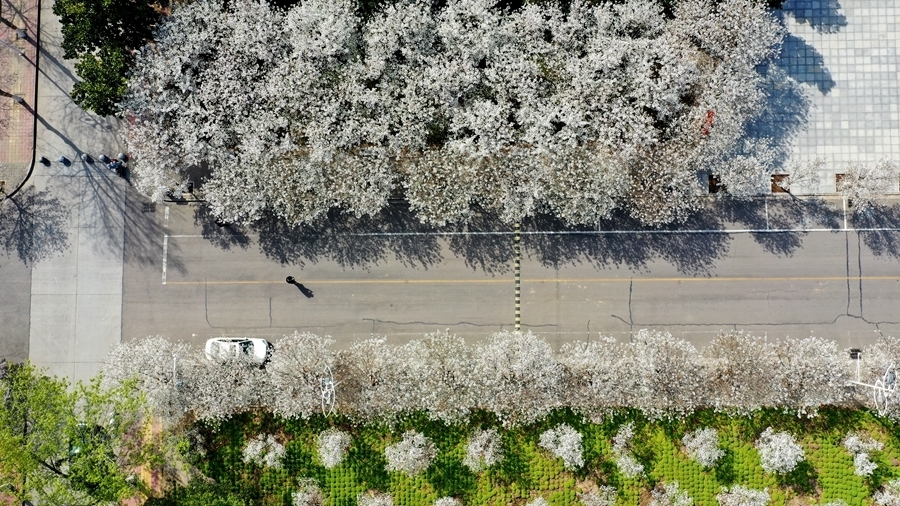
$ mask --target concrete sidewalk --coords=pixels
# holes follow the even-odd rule
[[[68,95],[76,79],[72,62],[63,60],[60,44],[62,40],[59,20],[52,12],[52,1],[42,5],[41,50],[38,107],[37,154],[53,161],[47,166],[37,164],[30,182],[36,192],[46,191],[56,199],[54,204],[67,210],[67,218],[56,225],[67,239],[67,247],[59,253],[35,262],[32,269],[30,343],[30,359],[39,366],[47,367],[51,374],[63,375],[75,380],[87,379],[96,373],[109,348],[121,339],[124,197],[128,183],[99,163],[84,163],[79,156],[84,152],[96,159],[101,154],[115,154],[124,150],[117,137],[118,121],[86,113],[73,103]],[[72,161],[68,166],[57,161],[61,155]]]

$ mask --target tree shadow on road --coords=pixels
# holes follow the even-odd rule
[[[900,206],[875,206],[848,216],[849,224],[856,229],[871,229],[858,231],[864,243],[876,256],[900,259],[900,230]]]
[[[244,227],[232,224],[225,224],[217,221],[211,212],[209,206],[205,205],[200,205],[194,208],[194,225],[201,228],[201,235],[207,240],[217,247],[224,250],[230,250],[234,248],[247,249],[251,243],[251,239],[247,234]]]
[[[69,242],[67,221],[69,216],[69,211],[58,198],[52,197],[47,190],[37,191],[31,186],[13,196],[0,202],[0,239],[7,257],[14,254],[22,263],[31,264],[63,252],[70,246]]]
[[[684,222],[656,228],[643,226],[624,211],[598,223],[598,227],[570,226],[560,219],[547,215],[538,215],[522,222],[522,254],[548,267],[587,264],[599,270],[623,267],[636,271],[647,269],[654,262],[661,261],[672,265],[681,273],[696,276],[713,275],[717,261],[727,255],[735,233],[749,233],[764,251],[779,257],[792,256],[803,244],[807,228],[840,230],[843,213],[825,199],[784,196],[743,200],[720,198],[709,199]],[[427,269],[444,261],[442,248],[461,259],[472,269],[494,275],[505,275],[511,273],[514,254],[513,227],[487,211],[476,213],[468,223],[438,227],[422,224],[406,205],[393,204],[375,216],[354,217],[336,209],[312,225],[293,227],[272,215],[246,227],[218,227],[208,211],[198,210],[194,220],[211,243],[222,249],[247,248],[253,235],[258,235],[260,251],[268,258],[285,265],[304,267],[307,263],[332,262],[349,269],[368,269],[393,259],[407,267]],[[895,238],[891,234],[865,236],[873,251],[892,252]],[[900,222],[900,215],[883,210],[869,218],[884,223]]]
[[[428,268],[442,260],[439,243],[435,235],[421,235],[436,230],[423,224],[404,206],[391,205],[381,211],[378,215],[357,217],[334,210],[325,217],[311,225],[292,227],[276,216],[268,216],[253,224],[250,229],[259,234],[260,249],[267,257],[285,265],[298,265],[302,267],[307,262],[332,261],[344,268],[365,269],[386,261],[391,253],[405,266]]]

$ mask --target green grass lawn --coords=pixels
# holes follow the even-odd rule
[[[537,424],[505,431],[490,414],[475,414],[465,427],[447,426],[417,414],[391,424],[354,424],[341,417],[318,417],[305,421],[285,420],[266,414],[244,414],[216,427],[200,426],[206,454],[194,461],[198,468],[245,504],[289,505],[299,478],[314,478],[330,505],[355,506],[357,495],[372,489],[392,494],[396,505],[430,505],[441,496],[455,496],[467,505],[498,505],[521,504],[541,495],[552,505],[577,504],[576,494],[602,483],[617,488],[619,505],[645,504],[656,483],[677,481],[698,506],[717,505],[715,496],[725,486],[738,484],[757,489],[767,488],[774,504],[822,504],[839,499],[851,506],[872,503],[869,497],[885,481],[900,475],[900,442],[896,425],[862,410],[824,409],[817,418],[803,419],[773,410],[761,411],[750,417],[731,417],[702,410],[679,422],[649,421],[636,412],[618,413],[594,424],[568,411],[558,411]],[[409,429],[416,429],[432,439],[438,449],[438,457],[427,471],[413,478],[385,471],[384,449]],[[806,461],[785,477],[764,473],[752,442],[769,425],[794,434],[805,450]],[[561,460],[553,457],[537,445],[540,433],[564,421],[583,433],[585,467],[575,472],[565,471]],[[497,428],[503,436],[506,457],[502,463],[477,475],[462,464],[468,436],[477,428]],[[683,452],[680,440],[686,431],[709,426],[718,429],[724,456],[712,470],[703,468]],[[264,469],[241,462],[244,442],[262,432],[274,434],[287,447],[282,469]],[[870,456],[880,466],[871,477],[855,476],[852,457],[841,443],[847,431],[863,431],[885,444],[884,450]],[[629,421],[635,422],[634,454],[645,467],[644,476],[632,480],[618,473],[610,443],[619,426]],[[342,464],[330,470],[319,464],[314,443],[318,432],[334,425],[354,436],[349,455]]]

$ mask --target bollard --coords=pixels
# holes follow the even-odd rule
[[[66,165],[70,164],[72,162],[66,157],[61,155],[58,160],[58,162],[63,164]]]

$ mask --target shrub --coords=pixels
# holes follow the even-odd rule
[[[502,442],[499,433],[494,429],[487,429],[475,433],[469,440],[466,450],[466,455],[463,462],[469,469],[476,473],[502,461],[503,457],[502,446]]]
[[[330,428],[320,433],[317,438],[317,450],[323,466],[330,469],[340,465],[346,455],[351,442],[351,436],[347,433],[334,428]]]
[[[394,506],[394,502],[393,497],[389,494],[371,491],[367,493],[361,494],[357,497],[357,502],[358,506]]]
[[[760,455],[760,462],[762,467],[766,472],[784,474],[793,470],[799,462],[804,460],[804,451],[796,442],[793,436],[785,432],[774,432],[773,427],[768,427],[760,436],[756,443],[756,447]]]
[[[739,485],[734,485],[732,488],[725,487],[716,497],[717,501],[720,506],[766,506],[770,498],[767,489],[759,490],[750,489]]]
[[[872,497],[875,503],[881,506],[900,506],[900,478],[898,478],[883,484],[882,489],[874,493]]]
[[[402,472],[412,477],[428,468],[435,457],[437,452],[433,443],[421,433],[414,431],[408,431],[403,434],[401,442],[388,446],[385,450],[385,456],[388,462],[386,467],[387,471],[395,471]]]
[[[300,490],[299,491],[292,493],[292,506],[322,506],[325,502],[324,496],[320,488],[315,484],[314,480],[306,479],[299,479]]]
[[[285,447],[276,440],[273,435],[268,435],[260,434],[255,438],[248,442],[243,451],[243,461],[246,463],[252,463],[264,467],[280,468],[282,459],[285,453]]]
[[[617,492],[615,488],[608,486],[599,486],[598,490],[594,490],[584,493],[579,493],[577,496],[579,501],[585,506],[615,506],[617,496]]]
[[[566,424],[562,424],[553,429],[548,430],[540,435],[539,445],[549,451],[554,455],[562,459],[566,468],[570,470],[583,466],[584,462],[582,454],[582,435],[572,427]]]
[[[634,435],[633,423],[630,422],[620,427],[613,439],[613,452],[616,457],[616,464],[622,474],[631,478],[636,477],[644,471],[643,465],[637,461],[630,452],[630,442]]]
[[[650,506],[691,506],[694,500],[688,496],[687,492],[680,490],[679,486],[677,482],[671,482],[658,487],[651,492],[651,497]]]
[[[717,460],[725,455],[724,451],[718,448],[718,434],[715,428],[704,428],[685,434],[682,441],[690,457],[705,467],[710,467],[714,466]]]
[[[883,449],[883,443],[872,438],[855,432],[850,432],[842,443],[853,456],[855,470],[855,474],[859,476],[870,476],[878,466],[869,459],[869,452],[873,451],[879,451]]]

